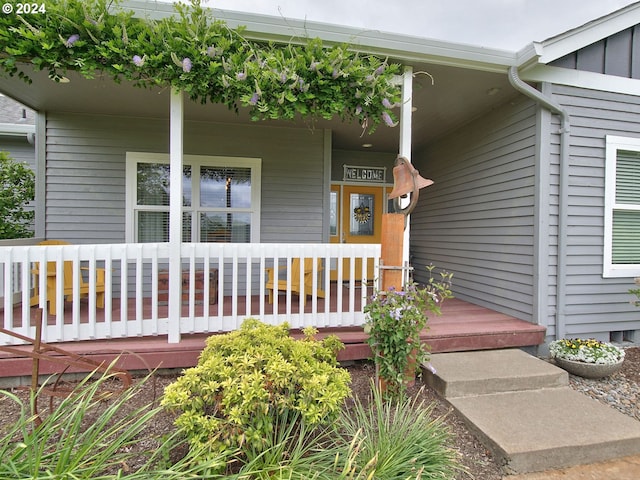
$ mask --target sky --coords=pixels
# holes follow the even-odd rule
[[[541,41],[581,25],[632,3],[638,0],[393,0],[203,0],[203,5],[215,8],[263,14],[343,25],[370,30],[378,30],[491,48],[516,51],[535,41]]]

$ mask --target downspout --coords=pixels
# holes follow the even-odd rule
[[[561,121],[560,134],[559,210],[558,215],[557,261],[556,312],[556,339],[564,338],[566,334],[565,313],[566,308],[565,297],[567,276],[566,271],[567,232],[568,220],[567,216],[569,199],[568,193],[569,163],[570,118],[566,110],[552,99],[546,96],[520,79],[516,66],[510,66],[508,74],[509,82],[516,90],[532,99],[552,113],[558,115]]]

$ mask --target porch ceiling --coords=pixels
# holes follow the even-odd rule
[[[499,73],[435,64],[421,64],[413,64],[415,75],[413,91],[413,105],[418,109],[414,112],[412,140],[414,149],[419,148],[446,132],[507,101],[516,94],[509,84],[506,72]],[[108,77],[98,75],[92,80],[87,80],[72,72],[68,74],[69,83],[55,83],[48,78],[46,72],[32,72],[33,83],[27,84],[16,77],[0,78],[0,91],[35,110],[161,118],[169,118],[169,89],[148,90],[134,87],[129,83],[117,84]],[[398,151],[399,128],[379,127],[374,134],[361,136],[362,130],[358,124],[345,124],[339,118],[331,121],[319,120],[312,124],[317,128],[330,128],[333,132],[333,148],[349,150],[360,150],[364,142],[374,144],[370,150],[393,153]],[[252,123],[245,109],[238,114],[221,105],[202,105],[185,101],[185,120],[230,123]],[[311,121],[265,121],[260,124],[309,127]]]

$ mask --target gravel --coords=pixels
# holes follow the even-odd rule
[[[596,380],[592,379],[587,379],[573,375],[569,376],[570,386],[576,390],[616,409],[636,420],[640,420],[640,347],[625,348],[625,361],[621,370],[611,376]]]

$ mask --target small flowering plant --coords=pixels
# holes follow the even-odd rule
[[[421,364],[429,359],[428,347],[420,341],[420,333],[427,328],[428,313],[439,314],[441,305],[444,300],[452,297],[451,286],[451,273],[443,272],[439,281],[435,280],[431,274],[434,266],[429,266],[430,278],[428,284],[424,286],[409,282],[402,290],[392,289],[375,293],[364,309],[366,316],[365,332],[369,335],[367,341],[372,350],[379,376],[386,384],[389,396],[400,396],[406,387],[408,369],[413,376],[419,370]]]
[[[612,365],[623,361],[625,354],[624,350],[606,342],[602,342],[594,339],[581,339],[562,339],[551,342],[549,348],[551,357],[580,362],[594,364]]]

